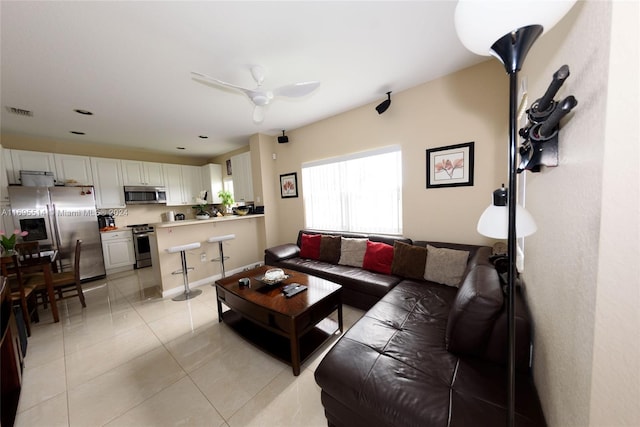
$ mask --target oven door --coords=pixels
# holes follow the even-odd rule
[[[151,258],[151,253],[149,237],[148,233],[144,232],[144,233],[133,233],[134,242],[134,246],[136,261],[136,268],[140,268],[147,267],[152,265]]]

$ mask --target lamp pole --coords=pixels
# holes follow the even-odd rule
[[[516,245],[516,177],[517,114],[518,102],[517,98],[518,74],[529,50],[535,41],[544,32],[541,25],[532,25],[521,28],[505,35],[492,45],[491,50],[504,65],[509,78],[509,124],[508,187],[508,224],[507,253],[508,259],[507,294],[508,346],[507,425],[511,427],[515,425],[515,319]]]

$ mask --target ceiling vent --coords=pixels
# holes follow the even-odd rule
[[[33,117],[33,112],[29,110],[22,109],[14,107],[6,107],[7,111],[10,113],[21,116],[26,117]]]

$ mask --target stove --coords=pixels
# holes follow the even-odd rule
[[[149,234],[154,232],[154,227],[147,224],[136,224],[126,226],[132,229],[136,262],[135,267],[136,269],[141,268],[152,266],[150,245],[149,238]]]

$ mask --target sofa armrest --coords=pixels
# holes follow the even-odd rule
[[[298,257],[300,253],[300,249],[297,245],[289,243],[290,244],[285,244],[266,249],[265,252],[265,264],[267,265],[276,263],[276,262],[291,258]]]

